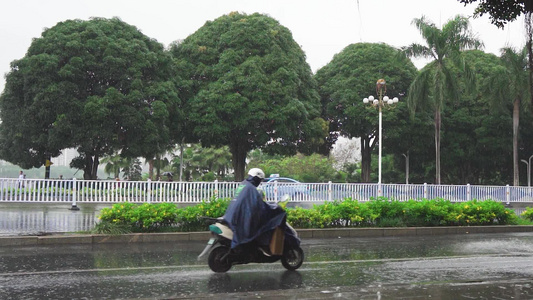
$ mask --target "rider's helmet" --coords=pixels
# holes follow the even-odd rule
[[[261,169],[257,168],[253,168],[249,170],[248,175],[252,176],[253,177],[257,177],[261,179],[261,180],[265,178],[265,174],[264,173]]]
[[[253,168],[248,171],[249,179],[253,184],[253,185],[257,187],[265,177],[265,175],[263,171],[261,169],[257,168]]]

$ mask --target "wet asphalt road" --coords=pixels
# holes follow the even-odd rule
[[[462,235],[374,238],[307,239],[301,245],[307,257],[304,265],[296,272],[285,271],[281,263],[234,266],[227,274],[216,274],[210,271],[205,261],[197,261],[196,257],[205,246],[202,242],[139,244],[78,245],[15,247],[0,247],[0,299],[194,299],[205,298],[228,299],[328,299],[332,298],[349,299],[533,299],[533,233]]]

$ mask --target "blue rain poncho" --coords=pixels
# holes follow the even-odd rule
[[[273,231],[278,225],[285,229],[286,212],[280,207],[276,205],[270,205],[263,201],[263,196],[251,182],[248,178],[241,183],[237,191],[235,198],[231,201],[223,218],[229,225],[233,232],[233,239],[231,244],[231,248],[254,241],[261,245],[268,245]]]

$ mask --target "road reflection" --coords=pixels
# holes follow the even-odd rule
[[[296,271],[274,272],[249,272],[227,273],[215,273],[210,276],[207,283],[208,291],[212,293],[229,293],[238,292],[261,291],[287,289],[294,289],[302,287],[302,276],[300,272]]]

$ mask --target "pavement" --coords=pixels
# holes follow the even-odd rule
[[[207,241],[212,234],[208,231],[203,232],[184,232],[162,233],[137,233],[118,235],[90,234],[58,234],[38,236],[4,236],[0,237],[0,247],[11,246],[49,245],[70,244],[145,243],[168,242]],[[377,228],[347,228],[325,229],[297,229],[299,236],[304,239],[309,238],[331,238],[354,237],[381,237],[404,236],[421,236],[463,234],[529,232],[533,232],[533,225],[510,225],[504,226],[432,227]]]

